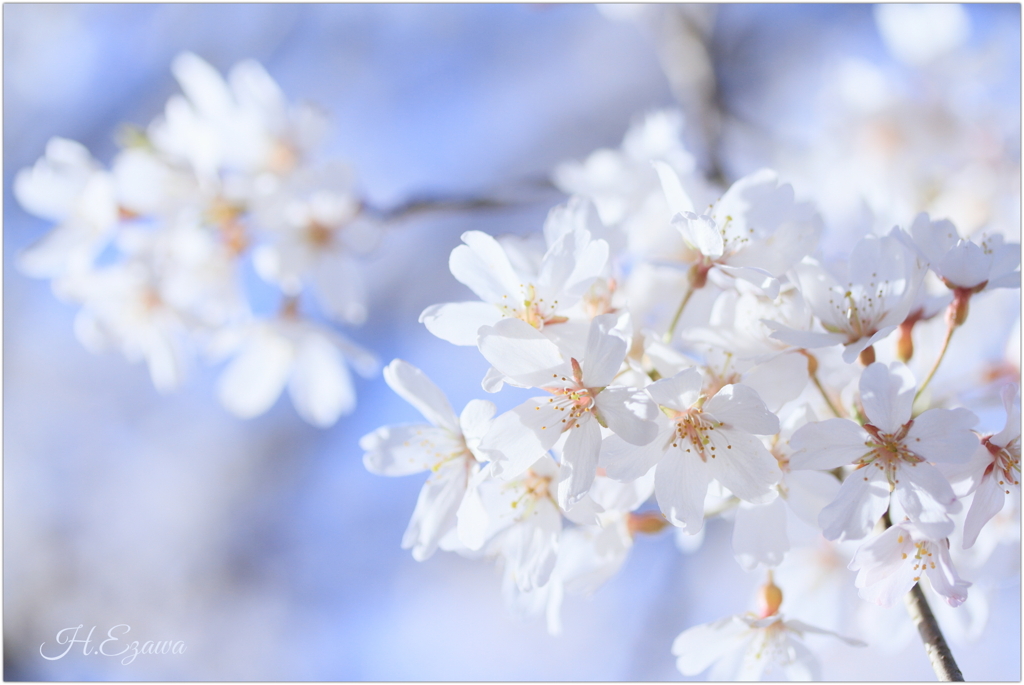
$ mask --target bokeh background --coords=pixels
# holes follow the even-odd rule
[[[369,260],[370,316],[366,326],[346,333],[387,361],[398,356],[426,370],[459,408],[478,395],[486,364],[475,351],[438,341],[416,321],[429,304],[465,299],[469,292],[448,274],[446,258],[465,230],[536,232],[560,195],[536,187],[559,162],[618,145],[628,125],[650,110],[683,103],[695,149],[707,161],[714,140],[727,179],[833,137],[842,119],[826,106],[838,64],[863,63],[897,75],[909,72],[883,40],[870,5],[707,6],[695,9],[487,5],[4,5],[4,178],[3,285],[4,677],[10,680],[677,680],[670,642],[685,628],[748,609],[756,577],[744,574],[730,556],[728,524],[713,520],[703,549],[684,557],[669,534],[639,539],[622,572],[590,598],[567,598],[562,637],[549,637],[542,619],[514,619],[502,604],[499,573],[491,566],[442,552],[420,564],[398,547],[423,478],[383,479],[364,471],[358,439],[380,425],[419,419],[378,377],[357,380],[358,409],[325,431],[302,422],[286,398],[257,420],[237,420],[217,404],[213,387],[219,368],[196,367],[184,389],[165,397],[156,392],[143,365],[128,365],[118,354],[91,355],[73,337],[74,308],[13,268],[17,253],[46,233],[47,223],[23,212],[10,191],[15,172],[35,161],[54,134],[80,141],[103,163],[115,154],[114,133],[120,122],[149,123],[177,87],[168,68],[175,54],[191,49],[223,72],[246,57],[260,60],[291,100],[310,100],[330,112],[333,129],[321,154],[350,161],[368,198],[385,207],[422,194],[476,196],[530,187],[516,208],[421,217],[394,226]],[[964,78],[961,115],[989,126],[1002,145],[991,178],[1018,191],[990,213],[1020,237],[1020,5],[967,6],[970,31],[963,43],[981,61],[953,75]],[[973,641],[954,642],[954,651],[969,680],[1020,679],[1020,595],[1019,579],[995,590],[987,626]],[[64,627],[96,627],[96,636],[124,622],[135,640],[183,640],[185,655],[140,656],[130,665],[73,652],[49,662],[38,651]],[[826,646],[826,679],[932,679],[921,645],[912,641],[882,652]],[[672,29],[700,33],[703,42],[671,41]],[[703,115],[709,102],[732,117],[717,121]],[[504,393],[491,397],[503,411],[520,398]],[[951,149],[973,143],[949,138]]]

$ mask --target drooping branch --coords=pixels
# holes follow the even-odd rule
[[[930,662],[937,676],[940,681],[965,681],[961,672],[939,627],[936,619],[919,584],[915,584],[905,597],[907,609],[920,635]]]

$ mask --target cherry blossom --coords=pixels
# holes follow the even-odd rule
[[[897,232],[904,242],[915,249],[925,258],[936,275],[952,290],[980,291],[997,288],[1020,287],[1020,244],[1007,243],[1000,233],[982,234],[978,243],[961,238],[952,222],[948,220],[931,220],[928,214],[922,212],[916,216],[911,226],[909,238],[905,233]]]
[[[847,263],[836,265],[831,272],[812,258],[806,258],[794,268],[804,300],[821,323],[824,332],[794,329],[775,321],[766,322],[774,331],[772,337],[794,346],[810,349],[840,344],[844,346],[843,359],[850,364],[864,350],[893,332],[909,315],[926,272],[915,257],[897,238],[890,235],[885,237],[868,236],[860,240],[854,248]]]
[[[947,515],[959,506],[948,480],[929,462],[965,462],[977,447],[977,437],[969,430],[978,418],[967,409],[931,409],[912,419],[911,412],[916,384],[912,373],[900,362],[888,366],[877,362],[865,369],[860,379],[860,397],[866,422],[862,426],[848,419],[834,419],[808,424],[796,431],[790,441],[794,452],[790,458],[790,468],[826,470],[852,465],[834,501],[822,510],[818,520],[825,536],[829,540],[858,539],[866,536],[889,506],[891,492],[895,492],[899,504],[919,529],[936,539],[948,536],[954,525]]]
[[[397,358],[384,369],[384,379],[393,390],[420,411],[430,424],[397,425],[380,428],[360,439],[360,446],[365,452],[363,460],[368,471],[381,475],[398,476],[427,471],[432,472],[422,489],[408,528],[402,540],[403,549],[412,548],[413,557],[419,561],[429,558],[436,550],[441,539],[456,529],[457,521],[456,515],[471,480],[478,473],[483,456],[476,450],[481,437],[485,434],[495,410],[494,404],[484,400],[472,400],[457,417],[443,393],[421,370]]]
[[[483,439],[480,449],[495,453],[495,468],[506,477],[515,477],[552,447],[565,434],[558,488],[559,503],[567,509],[588,491],[596,473],[602,432],[600,427],[605,426],[631,444],[644,445],[655,437],[654,406],[641,390],[612,384],[626,356],[627,342],[612,331],[618,321],[618,315],[606,314],[595,318],[591,324],[585,349],[579,360],[574,357],[566,360],[556,345],[527,323],[518,319],[505,319],[490,327],[481,327],[479,350],[495,368],[519,385],[545,389],[551,397],[534,398],[496,418],[491,430]]]
[[[787,184],[779,185],[778,174],[770,170],[762,170],[736,181],[717,202],[699,215],[672,168],[662,162],[655,162],[669,204],[675,215],[672,222],[679,230],[686,245],[692,250],[697,274],[690,278],[694,286],[700,288],[713,266],[719,272],[751,282],[761,288],[773,300],[779,293],[778,277],[815,248],[823,223],[811,204],[794,202],[793,188]]]
[[[864,599],[886,607],[898,602],[911,588],[925,576],[930,580],[932,588],[952,606],[958,606],[967,600],[967,589],[971,584],[960,579],[953,567],[949,552],[949,543],[947,539],[933,540],[927,537],[912,522],[903,522],[892,526],[860,547],[850,564],[850,568],[858,572],[855,583]]]
[[[982,527],[1003,509],[1006,495],[1020,491],[1021,455],[1020,426],[1020,393],[1019,386],[1012,384],[1003,388],[1002,399],[1006,414],[1006,422],[1003,429],[998,433],[981,438],[981,443],[969,462],[950,470],[955,487],[958,481],[964,481],[967,488],[955,488],[965,495],[973,492],[974,496],[963,526],[963,547],[968,548],[974,546]]]
[[[420,320],[435,335],[456,345],[476,345],[478,330],[483,326],[492,326],[505,317],[519,318],[540,331],[544,326],[566,322],[565,310],[578,302],[597,277],[603,273],[608,257],[608,244],[602,240],[593,240],[588,229],[579,228],[575,230],[548,232],[557,236],[549,245],[539,264],[532,269],[521,263],[514,266],[507,251],[497,240],[479,231],[469,231],[462,235],[463,245],[456,247],[451,254],[450,267],[455,278],[469,287],[480,298],[480,302],[448,303],[429,307],[420,315]]]
[[[53,138],[47,143],[45,155],[32,168],[19,171],[15,178],[13,190],[18,202],[30,213],[59,223],[43,239],[19,255],[17,266],[28,275],[39,278],[50,278],[60,276],[70,269],[87,268],[112,237],[118,221],[118,206],[114,180],[109,172],[103,170],[84,147],[76,142],[61,138]]]
[[[243,329],[222,335],[216,346],[219,354],[236,353],[219,378],[217,387],[218,397],[226,408],[240,418],[251,418],[266,412],[274,403],[286,386],[297,411],[307,421],[322,428],[334,424],[340,416],[350,413],[355,407],[356,400],[352,380],[347,365],[351,364],[362,376],[375,372],[377,363],[373,355],[337,333],[287,315],[279,318],[251,324]]]
[[[779,422],[752,389],[741,384],[727,385],[709,398],[701,392],[703,380],[699,371],[692,368],[649,385],[646,391],[665,413],[658,419],[658,435],[645,446],[633,446],[618,436],[609,436],[601,445],[601,464],[613,479],[628,481],[640,477],[656,466],[655,492],[659,506],[668,520],[693,535],[702,529],[704,518],[704,502],[709,483],[715,479],[743,501],[766,504],[778,495],[774,487],[782,475],[776,460],[756,436],[779,433]]]
[[[693,627],[680,634],[673,643],[672,652],[677,658],[677,667],[683,675],[695,676],[714,664],[709,677],[714,680],[777,680],[780,675],[790,680],[821,680],[820,663],[802,641],[803,636],[810,634],[832,636],[852,646],[864,646],[863,642],[792,619],[786,619],[778,612],[782,601],[782,593],[769,577],[768,584],[761,588],[759,595],[760,612],[730,616],[713,622]]]
[[[543,456],[513,479],[499,479],[494,477],[495,463],[487,464],[470,482],[467,494],[457,513],[457,529],[459,541],[470,551],[482,550],[485,555],[499,558],[520,592],[529,592],[547,585],[555,566],[563,527],[561,514],[555,499],[552,485],[559,471],[558,465],[548,456]]]

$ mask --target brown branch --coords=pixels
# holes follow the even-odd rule
[[[386,222],[396,222],[422,214],[437,212],[464,212],[505,209],[526,206],[549,200],[552,194],[561,192],[546,178],[527,178],[516,183],[520,196],[514,199],[507,199],[491,196],[476,196],[454,197],[430,196],[414,197],[396,206],[384,209],[366,205],[362,206],[364,211]]]
[[[964,681],[964,678],[939,627],[936,619],[919,584],[915,584],[905,597],[905,603],[908,611],[919,632],[932,667],[940,681]]]

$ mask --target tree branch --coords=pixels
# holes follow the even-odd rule
[[[923,642],[930,662],[940,681],[964,681],[964,678],[954,658],[933,614],[919,583],[915,585],[905,597],[907,609],[917,628]]]

